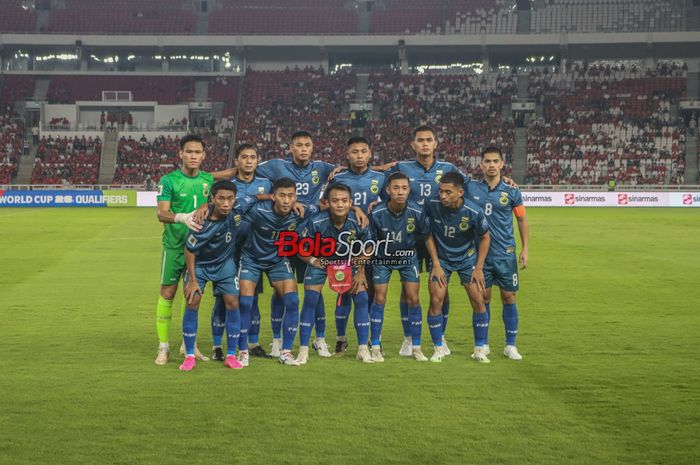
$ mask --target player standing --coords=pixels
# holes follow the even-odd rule
[[[238,189],[238,198],[269,193],[272,185],[269,179],[263,178],[256,175],[256,170],[258,162],[257,152],[251,144],[242,144],[235,149],[236,174],[231,179]],[[260,318],[260,312],[258,304],[258,295],[262,290],[262,281],[260,281],[256,290],[250,315],[241,315],[241,319],[250,319],[250,325],[244,325],[239,341],[241,344],[240,349],[243,359],[247,350],[251,356],[269,357],[259,344]],[[222,298],[217,297],[212,312],[211,320],[213,339],[213,360],[223,360],[224,358],[221,342],[224,334],[225,306]],[[238,265],[242,247],[250,232],[251,222],[244,217],[236,236],[236,243],[234,260]],[[277,326],[281,326],[281,316]],[[249,326],[249,330],[245,329]]]
[[[465,180],[465,189],[469,181],[465,174],[460,171],[454,164],[437,160],[435,154],[438,144],[436,132],[432,127],[425,125],[414,128],[411,146],[415,154],[415,160],[398,162],[388,173],[401,172],[408,176],[410,183],[413,187],[410,192],[409,200],[420,204],[424,204],[437,197],[440,180],[444,174],[452,172],[459,173]],[[411,335],[408,311],[408,304],[402,292],[400,304],[401,319],[404,330],[405,339],[399,354],[407,357],[412,355],[411,345],[409,339]],[[429,255],[423,241],[419,240],[417,246],[419,270],[423,270],[423,263],[428,261]],[[441,313],[443,320],[442,325],[443,335],[446,329],[449,313],[449,294],[446,293]],[[446,341],[442,341],[446,356],[450,354]]]
[[[169,337],[172,314],[173,300],[177,291],[179,280],[185,269],[184,242],[188,232],[187,222],[192,212],[207,201],[214,180],[212,175],[200,170],[201,165],[206,156],[204,142],[199,135],[187,135],[180,140],[179,156],[183,163],[181,168],[162,177],[158,184],[157,211],[158,220],[165,225],[162,237],[161,282],[157,308],[157,331],[160,343],[155,363],[159,365],[166,365],[170,356]],[[197,358],[203,361],[207,359],[196,349]]]
[[[284,309],[282,316],[281,334],[273,334],[273,346],[281,347],[279,359],[283,365],[299,365],[291,353],[293,343],[296,336],[299,319],[299,303],[297,287],[293,272],[287,259],[278,256],[278,250],[274,243],[281,231],[293,231],[303,222],[302,217],[293,211],[293,207],[296,202],[296,186],[293,180],[284,177],[274,182],[272,188],[272,200],[260,202],[248,212],[247,217],[251,224],[250,236],[242,249],[239,274],[240,282],[240,305],[242,313],[249,312],[253,302],[256,286],[263,273],[267,274],[276,293],[281,296]],[[241,362],[245,367],[249,362],[248,357],[242,357]],[[315,207],[308,206],[308,215],[317,211]]]
[[[426,246],[431,258],[431,265],[429,289],[430,295],[430,308],[427,320],[432,339],[436,349],[430,361],[441,362],[445,356],[443,326],[441,311],[446,290],[452,273],[458,272],[461,284],[467,292],[473,311],[473,325],[475,344],[473,358],[480,362],[489,363],[485,348],[488,326],[488,321],[482,293],[484,289],[484,276],[483,269],[490,242],[489,225],[483,211],[473,202],[464,199],[464,179],[459,173],[447,173],[441,178],[439,188],[439,200],[434,199],[425,204],[430,234],[427,239]]]
[[[349,242],[356,240],[365,241],[371,239],[371,233],[369,229],[360,225],[352,209],[352,191],[344,184],[332,183],[327,189],[324,195],[328,203],[328,209],[310,218],[302,232],[304,238],[314,238],[318,235],[323,238],[332,238],[337,241],[342,234]],[[309,343],[319,297],[327,277],[325,264],[314,255],[303,259],[311,266],[307,267],[304,279],[304,299],[300,321],[300,347],[297,362],[303,364],[308,363]],[[369,334],[369,315],[364,264],[353,264],[352,286],[350,292],[355,305],[354,322],[357,334],[358,346],[357,359],[365,363],[374,363],[367,345]],[[340,261],[348,257],[324,257],[330,261]]]
[[[482,153],[481,167],[484,174],[484,180],[469,183],[467,197],[482,208],[489,223],[491,242],[484,268],[485,287],[484,298],[487,314],[490,320],[490,305],[492,293],[492,287],[494,283],[499,287],[502,303],[502,316],[505,328],[506,344],[503,355],[513,360],[522,360],[515,344],[518,330],[518,312],[516,304],[516,293],[519,288],[518,271],[518,260],[523,269],[528,265],[529,235],[529,225],[519,189],[508,186],[501,177],[504,161],[502,151],[495,147],[487,147]],[[519,260],[516,256],[516,243],[513,228],[513,215],[515,215],[522,244]],[[487,354],[491,351],[486,344]]]
[[[240,320],[238,298],[238,281],[233,254],[236,233],[240,222],[240,215],[253,206],[256,200],[250,197],[243,198],[233,213],[237,189],[235,185],[229,181],[218,181],[211,187],[211,209],[209,217],[198,232],[190,232],[187,237],[185,255],[187,270],[184,292],[187,306],[183,316],[183,340],[185,344],[186,356],[179,370],[190,371],[196,366],[195,351],[195,344],[198,322],[198,310],[203,290],[207,282],[211,281],[214,288],[214,294],[220,296],[225,306],[225,322],[227,333],[227,353],[225,364],[228,368],[239,369],[243,367],[235,356],[240,330]]]
[[[372,155],[369,143],[364,137],[351,137],[347,143],[347,157],[349,168],[340,172],[333,177],[333,182],[346,185],[352,190],[352,202],[354,206],[360,208],[365,214],[369,213],[370,206],[377,203],[386,182],[386,177],[384,173],[370,168],[370,162]],[[343,353],[347,348],[347,326],[351,308],[351,296],[346,293],[341,296],[335,310],[337,338],[335,353]],[[366,265],[365,270],[368,281],[368,299],[372,301],[372,294],[371,281],[372,273],[371,266]],[[380,318],[376,314],[375,319]]]
[[[399,271],[402,287],[402,293],[408,306],[408,313],[410,332],[408,342],[411,346],[411,354],[417,361],[428,361],[421,349],[422,310],[419,299],[419,265],[415,249],[418,237],[424,236],[428,232],[424,207],[408,199],[410,194],[409,177],[397,171],[388,177],[386,190],[390,200],[375,206],[370,215],[370,220],[373,236],[377,241],[391,241],[386,250],[388,256],[384,254],[384,250],[381,246],[376,258],[380,263],[373,264],[373,281],[375,290],[374,299],[370,309],[370,322],[372,350],[371,354],[374,361],[383,361],[380,344],[388,284],[393,270]],[[403,263],[391,263],[398,260]]]
[[[336,167],[329,163],[312,159],[313,147],[313,142],[311,134],[305,131],[297,131],[292,136],[290,149],[291,159],[270,159],[258,165],[256,172],[258,176],[268,178],[273,182],[284,177],[295,181],[297,201],[305,205],[318,206],[322,193],[322,189],[330,175]],[[325,308],[322,296],[319,300],[317,312],[317,336],[323,336],[325,332]],[[297,283],[302,284],[306,267],[305,263],[296,256],[289,260],[290,264],[296,275]],[[283,306],[281,301],[277,296],[273,296],[271,301],[273,324],[278,322],[282,313]],[[279,349],[273,339],[272,356],[279,356]],[[324,353],[329,352],[326,346],[318,349]]]

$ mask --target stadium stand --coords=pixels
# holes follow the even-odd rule
[[[355,12],[344,8],[344,0],[307,0],[291,2],[278,1],[230,0],[223,0],[223,8],[210,15],[209,22],[209,33],[217,33],[240,34],[246,33],[255,34],[348,34],[358,33],[358,19]]]
[[[119,142],[114,184],[144,184],[149,180],[155,183],[165,174],[174,170],[179,166],[180,162],[178,155],[180,141],[180,137],[161,136],[149,141],[144,135],[138,140],[122,137]],[[217,135],[213,133],[204,133],[203,138],[206,145],[206,158],[202,168],[207,171],[218,171],[226,168],[228,160],[229,140],[225,134]]]
[[[210,101],[224,102],[224,107],[223,116],[229,117],[234,115],[235,111],[235,103],[238,95],[240,84],[240,78],[232,76],[220,76],[210,80],[208,88],[208,96]]]
[[[178,2],[166,0],[147,0],[143,1],[127,0],[65,0],[66,9],[56,9],[50,12],[48,27],[48,32],[98,33],[143,34],[159,34],[166,33],[189,34],[195,31],[196,16],[191,9],[183,9],[183,2],[179,2],[178,8],[173,10],[173,4]]]
[[[72,138],[65,137],[61,138],[43,137],[39,143],[31,180],[32,184],[96,184],[98,177],[102,146],[100,138],[95,139],[76,136]]]
[[[9,115],[0,115],[0,184],[8,184],[13,176],[16,175],[19,158],[22,152],[24,127],[21,123],[15,122],[10,120]]]
[[[546,74],[534,71],[530,75],[531,93],[544,106],[544,118],[532,123],[528,129],[528,153],[527,184],[604,184],[612,177],[624,185],[677,183],[685,168],[685,136],[682,120],[671,115],[672,108],[686,88],[686,73],[682,66],[660,64],[654,72],[645,72],[633,65],[588,65],[584,63],[574,63],[570,72]]]
[[[244,93],[235,144],[250,143],[256,146],[261,157],[284,157],[287,152],[286,148],[293,133],[301,129],[306,130],[314,136],[314,158],[336,163],[345,159],[344,143],[351,134],[348,118],[347,104],[355,97],[356,75],[343,71],[332,75],[326,75],[319,71],[307,69],[305,70],[271,71],[248,71],[244,81]]]
[[[442,159],[452,162],[471,173],[477,172],[480,159],[480,151],[490,144],[502,147],[506,160],[506,173],[510,174],[514,136],[514,128],[511,120],[503,118],[503,105],[509,105],[515,92],[515,76],[501,74],[463,75],[402,75],[390,72],[381,74],[373,74],[370,78],[370,92],[379,118],[369,123],[366,132],[373,145],[375,154],[379,160],[386,161],[413,157],[409,144],[415,127],[421,124],[427,124],[437,129],[439,144],[438,151]]]
[[[3,11],[0,15],[0,32],[34,32],[36,27],[36,12],[31,8],[24,8],[21,3],[16,0],[0,0],[0,11]]]
[[[171,104],[190,101],[194,96],[194,81],[192,77],[172,76],[108,76],[100,75],[96,76],[82,75],[58,75],[51,78],[48,91],[48,98],[50,103],[73,103],[80,100],[97,101],[102,100],[102,91],[132,91],[134,101],[156,101],[162,104]]]
[[[563,31],[570,32],[632,32],[655,31],[678,31],[685,30],[685,25],[684,5],[682,0],[545,0],[543,7],[533,9],[531,27],[533,33],[550,33]]]
[[[507,0],[479,0],[475,1],[453,0],[438,2],[427,0],[386,0],[386,10],[377,10],[372,13],[370,31],[379,34],[442,34],[515,33],[517,22],[516,16],[512,8],[507,8],[508,4]]]
[[[21,101],[32,98],[33,96],[35,85],[35,80],[34,76],[28,75],[21,75],[8,74],[3,75],[2,84],[2,92],[0,95],[0,103],[3,109],[12,108],[16,101]]]

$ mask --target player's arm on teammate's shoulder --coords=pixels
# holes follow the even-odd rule
[[[184,295],[187,303],[191,305],[197,303],[198,298],[201,298],[202,291],[197,281],[195,273],[195,254],[190,249],[190,237],[195,237],[190,234],[187,241],[187,245],[185,249],[185,259],[188,276],[189,278],[187,283],[184,288]]]
[[[196,231],[201,230],[201,226],[208,217],[211,212],[210,205],[208,202],[203,204],[193,212],[191,222],[197,227],[191,227],[189,223],[188,226],[191,230]]]
[[[366,214],[359,207],[355,206],[354,206],[350,208],[354,212],[358,222],[359,226],[363,228],[367,228],[369,224],[369,220]]]
[[[335,166],[329,174],[327,178],[327,183],[329,183],[340,173],[348,169],[346,166]]]
[[[195,212],[185,213],[174,213],[170,211],[171,202],[162,200],[157,202],[157,216],[159,221],[166,224],[171,224],[175,223],[184,224],[189,228],[198,232],[201,228],[201,223],[196,223],[194,219]]]
[[[369,168],[373,170],[376,171],[384,172],[391,171],[394,166],[397,165],[398,161],[394,161],[392,162],[391,162],[379,165],[374,165]]]
[[[225,180],[229,180],[233,178],[237,175],[238,171],[236,167],[232,167],[234,168],[229,168],[224,170],[211,173],[215,181]]]
[[[524,205],[521,204],[513,209],[517,222],[522,245],[521,251],[519,255],[519,262],[522,270],[528,266],[529,254],[529,225]]]
[[[519,186],[513,179],[506,176],[502,176],[503,181],[510,187],[512,188],[519,189]]]

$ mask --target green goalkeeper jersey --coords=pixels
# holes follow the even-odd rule
[[[162,177],[159,183],[157,201],[170,201],[170,213],[190,213],[198,208],[207,201],[210,189],[214,182],[212,174],[200,170],[197,176],[193,177],[187,176],[182,170],[178,169]],[[183,248],[188,229],[185,224],[164,224],[164,229],[162,241],[164,248],[179,249]]]

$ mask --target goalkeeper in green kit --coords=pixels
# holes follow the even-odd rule
[[[181,139],[179,155],[182,161],[182,167],[162,177],[159,182],[157,200],[157,216],[159,221],[164,224],[162,243],[163,247],[161,261],[160,294],[157,306],[157,331],[160,343],[155,361],[156,365],[166,365],[170,354],[169,338],[173,301],[178,288],[179,281],[185,269],[184,246],[189,227],[196,229],[202,228],[191,220],[192,212],[207,202],[209,191],[214,182],[214,176],[199,169],[205,157],[205,149],[203,139],[197,135],[187,135]],[[207,360],[197,349],[196,354],[200,360]]]

